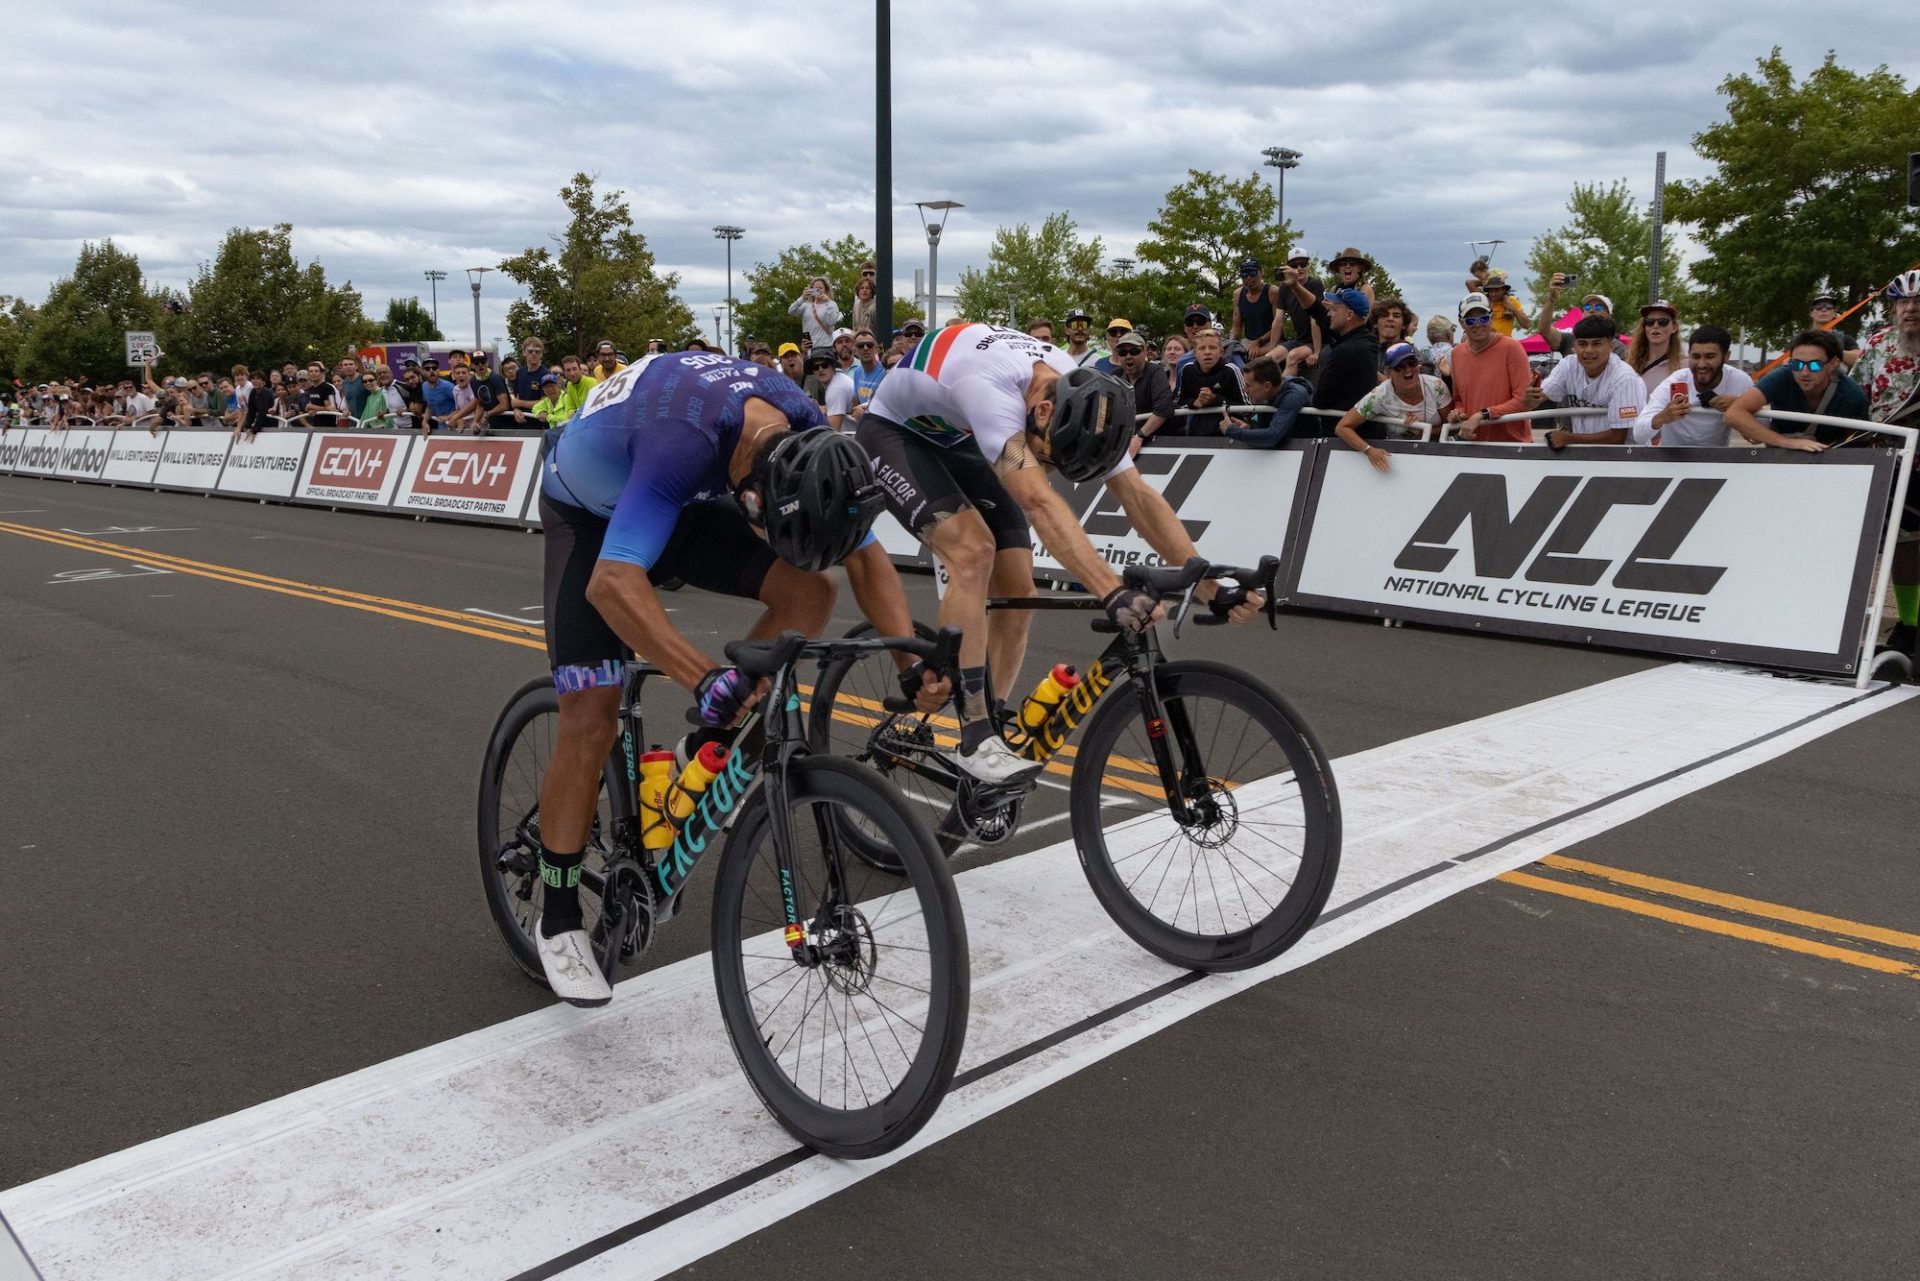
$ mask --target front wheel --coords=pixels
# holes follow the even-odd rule
[[[923,820],[869,769],[844,760],[809,756],[790,765],[785,786],[792,848],[784,865],[775,848],[766,787],[742,816],[726,846],[717,876],[712,954],[722,1015],[739,1062],[765,1106],[796,1139],[830,1156],[871,1158],[905,1143],[930,1119],[949,1088],[962,1048],[969,1004],[969,958],[958,892]],[[902,869],[897,875],[876,868],[847,849],[851,829],[887,842]],[[789,895],[802,931],[786,937]]]
[[[1245,673],[1221,664],[1182,660],[1154,668],[1162,720],[1150,724],[1135,690],[1118,691],[1097,711],[1076,759],[1071,784],[1072,830],[1085,874],[1102,905],[1127,934],[1156,956],[1193,970],[1228,971],[1256,966],[1284,952],[1312,926],[1330,894],[1339,862],[1341,827],[1337,791],[1324,754],[1303,719],[1280,695]],[[1169,756],[1185,814],[1177,814],[1159,772],[1156,747]],[[1150,812],[1106,826],[1120,801],[1147,807]]]

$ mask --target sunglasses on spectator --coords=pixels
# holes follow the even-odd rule
[[[1491,324],[1491,316],[1485,314],[1476,316],[1467,316],[1462,319],[1462,324],[1467,327],[1477,327]]]
[[[1788,368],[1794,372],[1806,371],[1811,372],[1819,372],[1824,368],[1827,362],[1819,359],[1812,360],[1792,359],[1788,362]]]
[[[1582,305],[1581,309],[1583,313],[1592,314],[1603,312],[1605,309],[1603,304],[1596,302],[1591,302]]]
[[[1648,327],[1670,327],[1676,323],[1672,318],[1664,317],[1648,317],[1643,320],[1643,324]]]
[[[876,347],[877,343],[873,341],[857,341],[854,345],[856,349],[872,349]]]

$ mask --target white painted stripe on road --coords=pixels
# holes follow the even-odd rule
[[[793,1144],[762,1112],[737,1069],[715,1011],[709,958],[701,955],[627,981],[613,1005],[592,1013],[555,1006],[0,1194],[0,1202],[43,1265],[57,1278],[515,1276],[788,1153]],[[856,1164],[810,1158],[577,1266],[568,1277],[655,1277],[738,1240],[1216,1001],[1317,958],[1472,885],[1611,827],[1920,692],[1892,690],[1857,702],[1854,690],[1711,667],[1670,665],[1339,760],[1347,839],[1341,874],[1324,922],[1288,955],[1262,969],[1190,983],[957,1090],[916,1143],[884,1161]],[[964,1070],[1000,1058],[1178,977],[1119,935],[1091,898],[1069,842],[961,874],[976,979]]]

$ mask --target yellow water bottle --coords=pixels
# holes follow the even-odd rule
[[[668,792],[665,806],[668,819],[674,829],[682,827],[713,780],[725,766],[728,750],[717,741],[709,741],[700,747]]]
[[[1022,705],[1019,719],[1029,734],[1036,731],[1068,696],[1070,691],[1080,682],[1076,668],[1070,665],[1061,664],[1055,666],[1038,685]]]
[[[650,851],[668,848],[674,840],[674,832],[665,812],[666,796],[671,781],[673,766],[673,752],[656,748],[641,754],[640,763],[639,793],[642,846]]]

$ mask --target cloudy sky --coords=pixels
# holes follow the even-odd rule
[[[735,267],[799,242],[873,231],[873,11],[868,5],[477,0],[390,5],[71,0],[10,10],[6,113],[0,113],[0,292],[40,299],[87,239],[109,237],[138,254],[151,281],[182,286],[232,225],[294,224],[296,253],[359,287],[376,317],[391,296],[427,295],[425,269],[447,269],[439,311],[450,337],[467,337],[472,311],[463,270],[546,241],[563,220],[556,189],[581,168],[628,192],[637,224],[704,324],[726,289],[716,222],[745,226]],[[1920,81],[1920,25],[1894,20],[1829,22],[1801,3],[1508,5],[1469,0],[1445,6],[1369,0],[1322,6],[1113,1],[1094,5],[895,0],[894,9],[896,292],[907,294],[925,252],[914,200],[959,199],[942,244],[942,280],[984,260],[994,229],[1066,209],[1115,256],[1129,253],[1164,194],[1191,167],[1251,173],[1270,144],[1306,153],[1286,186],[1287,211],[1317,257],[1356,243],[1392,269],[1420,314],[1452,309],[1473,239],[1504,238],[1495,264],[1519,267],[1531,237],[1558,224],[1572,183],[1626,178],[1644,202],[1652,190],[1655,151],[1666,149],[1670,178],[1702,173],[1688,139],[1719,116],[1718,83],[1779,43],[1798,71],[1832,49],[1858,70],[1880,64]],[[483,335],[502,335],[511,282],[491,276],[483,296]]]

